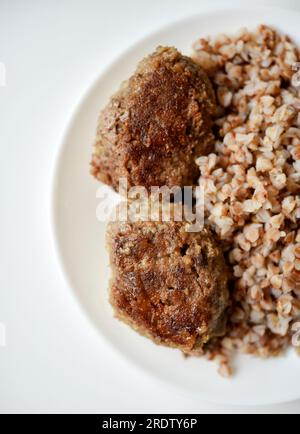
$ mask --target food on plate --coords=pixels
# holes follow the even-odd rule
[[[181,349],[185,354],[204,355],[219,362],[221,375],[228,376],[232,373],[231,361],[234,353],[247,353],[262,357],[277,356],[292,345],[300,318],[300,88],[294,74],[300,63],[300,52],[291,39],[262,24],[254,33],[244,29],[235,36],[222,35],[214,39],[199,39],[194,46],[193,60],[180,54],[176,49],[161,47],[140,63],[136,72],[122,87],[101,114],[92,165],[92,172],[95,177],[117,189],[119,177],[126,177],[129,186],[193,186],[198,169],[199,183],[204,192],[205,229],[195,233],[187,231],[188,222],[133,220],[109,223],[108,238],[113,276],[109,297],[118,317],[142,334],[161,344]],[[172,204],[173,213],[179,204]]]
[[[187,354],[200,354],[203,347],[211,338],[224,335],[229,295],[227,285],[228,273],[221,249],[210,230],[205,229],[197,233],[187,232],[188,221],[180,222],[174,221],[174,212],[171,212],[172,219],[168,222],[158,221],[131,221],[110,223],[107,235],[113,274],[110,292],[110,299],[117,317],[142,334],[150,338],[157,343],[180,349]]]
[[[203,39],[196,42],[194,58],[207,72],[214,86],[218,99],[218,115],[215,122],[216,139],[214,152],[206,157],[199,156],[198,163],[201,171],[200,184],[204,187],[207,224],[221,240],[234,276],[231,297],[233,305],[229,318],[229,326],[225,337],[214,342],[207,350],[208,357],[218,359],[221,363],[221,372],[226,375],[231,372],[229,363],[232,353],[236,350],[264,357],[279,354],[291,344],[293,334],[292,325],[300,319],[300,145],[300,87],[293,86],[293,65],[300,61],[299,51],[289,38],[266,26],[261,26],[253,34],[246,30],[233,37],[223,35],[214,41]]]
[[[140,62],[134,75],[122,85],[120,89],[112,98],[100,116],[90,171],[96,178],[117,190],[120,178],[127,178],[129,188],[133,186],[144,186],[150,189],[151,186],[179,186],[192,185],[198,178],[198,169],[195,162],[197,156],[206,154],[212,150],[213,138],[212,129],[212,116],[215,110],[215,96],[210,82],[202,68],[189,58],[182,55],[174,48],[159,47],[155,52]]]

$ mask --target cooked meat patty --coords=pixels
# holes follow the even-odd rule
[[[157,343],[172,347],[178,348],[187,354],[201,353],[201,349],[211,338],[225,334],[226,312],[229,296],[227,286],[228,275],[221,249],[210,231],[205,229],[198,233],[190,233],[186,231],[187,222],[139,222],[111,222],[108,229],[108,239],[113,275],[110,293],[110,300],[115,310],[116,316],[142,334],[152,339]]]
[[[100,116],[92,161],[92,174],[101,181],[118,190],[119,177],[127,178],[129,187],[138,185],[148,187],[165,185],[170,187],[177,186],[192,185],[198,175],[195,157],[210,152],[213,140],[211,118],[215,110],[215,97],[211,84],[205,72],[189,58],[182,55],[174,48],[159,47],[156,51],[140,63],[135,74],[125,83],[103,111]]]

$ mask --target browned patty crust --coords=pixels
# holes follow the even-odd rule
[[[139,185],[147,187],[165,185],[170,187],[175,186],[192,185],[198,174],[195,157],[206,154],[211,150],[213,140],[211,118],[215,110],[215,96],[210,82],[205,72],[189,58],[182,55],[174,48],[159,47],[156,51],[140,63],[135,74],[126,82],[122,86],[118,93],[112,97],[109,103],[100,116],[92,161],[92,174],[99,180],[117,189],[119,177],[127,178],[129,187]]]
[[[117,317],[134,328],[134,329],[158,343],[177,348],[188,354],[199,352],[204,344],[214,337],[223,335],[225,331],[226,316],[225,312],[228,305],[227,272],[221,249],[210,231],[206,229],[199,233],[186,233],[186,223],[173,222],[140,222],[110,223],[108,231],[108,241],[113,275],[110,293],[110,300],[115,310]]]

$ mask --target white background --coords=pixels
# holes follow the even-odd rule
[[[50,221],[50,192],[54,160],[65,126],[81,96],[105,66],[126,48],[150,32],[170,22],[200,12],[207,7],[227,7],[229,2],[190,0],[53,0],[37,1],[29,0],[0,0],[0,60],[6,67],[6,87],[0,87],[0,137],[1,155],[0,178],[1,200],[0,251],[0,322],[6,326],[6,347],[0,345],[0,412],[87,412],[110,413],[261,413],[300,413],[300,402],[270,407],[245,408],[210,404],[176,391],[137,370],[110,348],[93,328],[85,317],[64,280],[54,254]],[[251,4],[279,4],[300,9],[300,1],[259,1],[251,0]]]

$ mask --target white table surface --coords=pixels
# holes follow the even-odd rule
[[[0,322],[6,326],[6,346],[0,346],[0,412],[86,412],[111,413],[300,413],[300,402],[268,407],[242,407],[222,406],[200,401],[182,392],[174,390],[137,370],[106,344],[85,317],[64,280],[54,254],[49,216],[51,180],[55,155],[60,143],[61,136],[76,104],[87,88],[105,66],[126,48],[148,33],[174,20],[200,12],[208,6],[227,7],[229,2],[190,0],[42,0],[0,0],[0,61],[6,70],[6,86],[0,87],[0,142],[1,150],[0,183],[1,195],[0,256]],[[281,4],[287,7],[300,8],[300,1],[251,1],[251,3]]]

